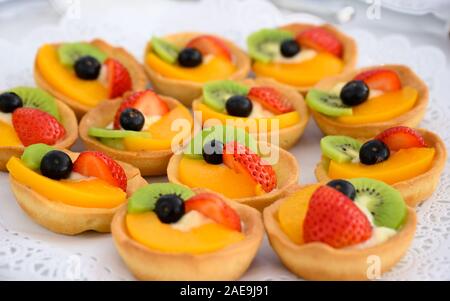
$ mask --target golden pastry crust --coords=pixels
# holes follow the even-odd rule
[[[270,192],[259,196],[230,199],[232,200],[247,205],[262,211],[267,206],[286,194],[290,187],[297,184],[299,177],[299,167],[296,159],[293,155],[286,151],[273,145],[269,145],[271,152],[279,152],[279,157],[278,162],[272,165],[277,177],[277,188]],[[179,179],[178,172],[179,164],[184,154],[176,154],[170,159],[167,171],[168,180],[173,183],[185,186]],[[267,147],[266,145],[261,147]]]
[[[151,45],[149,41],[145,50],[144,57],[144,67],[155,91],[161,94],[173,97],[181,101],[185,105],[189,107],[193,100],[201,96],[203,84],[196,82],[165,77],[149,67],[145,62],[147,53],[151,51]],[[225,38],[220,37],[229,48],[234,58],[234,62],[237,70],[227,79],[238,80],[246,78],[250,71],[250,60],[246,53],[233,43]],[[186,45],[191,39],[202,34],[197,32],[185,32],[165,36],[164,39],[177,45],[182,46]]]
[[[120,150],[112,148],[102,143],[97,139],[88,135],[89,128],[94,127],[99,127],[103,128],[113,121],[117,110],[122,102],[122,98],[103,102],[83,116],[79,125],[79,134],[86,148],[90,150],[97,150],[105,153],[115,159],[131,164],[139,169],[143,176],[165,175],[170,158],[173,154],[171,149],[162,150],[134,151]],[[172,109],[177,106],[181,105],[178,101],[172,98],[159,95],[160,98]]]
[[[97,47],[110,57],[116,59],[126,67],[132,79],[132,90],[136,91],[145,89],[148,83],[148,80],[141,64],[126,50],[120,47],[114,47],[100,39],[94,39],[89,43]],[[53,88],[46,80],[39,71],[35,61],[34,72],[34,78],[37,85],[67,104],[73,109],[78,119],[80,119],[85,113],[93,108],[93,107],[86,105],[74,100]]]
[[[309,110],[303,98],[303,96],[289,86],[279,83],[272,79],[268,78],[259,78],[255,79],[248,79],[237,81],[250,87],[261,86],[266,86],[274,88],[282,94],[294,107],[300,117],[300,122],[290,127],[280,129],[278,136],[278,146],[284,149],[288,149],[295,145],[302,135],[309,120]],[[257,140],[272,143],[270,133],[259,133],[253,134]],[[193,101],[192,105],[193,111],[199,111],[198,106],[202,101],[202,97],[201,97]],[[198,122],[202,122],[197,114],[193,114]]]
[[[323,79],[314,88],[321,90],[329,90],[334,87],[337,83],[346,82],[354,78],[358,74],[364,71],[379,68],[388,69],[396,71],[400,79],[403,86],[410,86],[414,88],[418,91],[418,98],[413,108],[409,111],[388,121],[376,122],[365,124],[347,124],[341,123],[332,118],[312,110],[312,115],[321,131],[327,135],[343,135],[355,137],[367,138],[372,137],[386,129],[396,126],[401,126],[415,127],[419,125],[426,111],[429,99],[429,92],[426,85],[409,67],[401,65],[383,65],[379,66],[373,66],[360,69],[336,76]]]
[[[110,232],[110,226],[113,216],[122,207],[110,208],[85,208],[68,205],[64,203],[50,200],[34,191],[30,188],[22,184],[10,175],[10,179],[11,187],[17,202],[27,215],[37,223],[53,232],[68,235],[74,235],[91,230],[99,232]],[[127,176],[127,196],[129,196],[140,187],[148,184],[141,176],[138,169],[128,164],[122,162],[118,162],[124,169]],[[63,150],[69,154],[73,161],[78,157],[78,154]]]
[[[426,200],[433,194],[439,182],[440,176],[443,171],[447,157],[447,154],[445,144],[435,133],[424,129],[418,129],[418,130],[424,138],[428,146],[435,148],[435,156],[431,168],[426,172],[416,177],[390,185],[401,193],[408,206],[414,207]],[[321,161],[316,165],[315,172],[317,180],[321,182],[327,182],[331,180]]]
[[[354,39],[340,31],[335,27],[329,24],[324,24],[319,26],[320,27],[330,32],[342,43],[343,47],[343,54],[342,59],[344,63],[343,69],[341,73],[349,72],[355,68],[358,57],[358,50],[357,45]],[[282,29],[298,33],[312,27],[316,27],[317,26],[312,24],[298,23],[292,23],[279,27]],[[296,89],[296,90],[304,95],[306,94],[308,90],[312,88],[312,86],[296,86],[288,85],[291,87]]]
[[[61,123],[64,127],[66,131],[66,135],[61,141],[57,142],[54,146],[58,148],[70,148],[75,142],[78,137],[78,126],[76,117],[73,111],[65,104],[59,100],[55,99],[61,119]],[[0,148],[0,171],[6,171],[6,165],[10,158],[14,156],[19,157],[21,156],[25,148],[24,146],[4,146]]]
[[[416,215],[414,210],[408,207],[407,219],[402,229],[394,236],[383,243],[370,247],[362,249],[349,248],[341,249],[335,249],[323,243],[317,242],[300,245],[293,243],[279,226],[277,215],[278,209],[285,199],[281,199],[265,209],[263,215],[264,223],[269,239],[271,245],[285,266],[292,272],[298,276],[306,279],[317,280],[368,280],[375,276],[379,276],[390,269],[403,257],[410,245],[414,237],[416,225]],[[304,187],[299,187],[296,189],[301,189]],[[378,270],[380,274],[376,275]]]
[[[245,236],[244,240],[217,251],[203,254],[196,254],[180,253],[182,254],[169,253],[153,250],[139,243],[131,238],[126,228],[125,219],[127,209],[124,205],[121,210],[115,215],[111,226],[112,234],[117,250],[128,267],[137,279],[144,280],[184,281],[207,280],[235,280],[240,278],[249,267],[259,248],[264,234],[264,229],[261,218],[261,214],[256,210],[250,207],[226,200],[228,204],[236,210],[240,217],[244,225],[243,232]],[[193,189],[197,192],[208,191],[203,189]]]

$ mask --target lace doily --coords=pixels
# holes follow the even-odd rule
[[[153,34],[160,35],[171,32],[187,30],[207,31],[220,34],[235,41],[244,47],[246,35],[262,27],[271,27],[285,23],[296,21],[319,23],[320,19],[313,16],[302,14],[283,15],[269,2],[253,0],[238,1],[218,0],[205,2],[181,2],[165,1],[156,6],[146,1],[137,1],[130,5],[122,5],[117,1],[114,7],[96,7],[95,1],[83,1],[77,14],[66,14],[58,25],[37,27],[22,37],[13,37],[14,41],[0,39],[1,57],[0,90],[17,85],[33,85],[32,69],[35,52],[41,44],[49,42],[89,39],[99,37],[127,48],[141,59],[145,44]],[[128,280],[133,278],[115,250],[110,235],[89,233],[73,237],[54,234],[32,222],[17,205],[10,191],[7,173],[0,173],[0,280],[20,279],[41,280]],[[358,29],[347,32],[358,41],[360,52],[359,65],[386,63],[399,63],[411,66],[427,83],[430,89],[431,103],[422,126],[439,133],[448,146],[450,141],[450,106],[448,102],[450,75],[444,54],[437,48],[425,46],[419,47],[410,44],[404,36],[392,35],[377,39],[367,31]],[[398,280],[450,280],[450,171],[448,163],[435,194],[418,209],[419,223],[414,241],[406,256],[389,272],[381,279]],[[269,280],[298,279],[284,268],[266,240],[243,280]],[[319,139],[322,135],[311,121],[300,143],[291,150],[301,164],[301,183],[315,182],[313,172],[315,163],[319,160]]]

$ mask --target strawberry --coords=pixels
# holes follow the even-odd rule
[[[380,140],[386,144],[390,150],[395,151],[402,149],[417,147],[427,147],[426,143],[424,139],[420,133],[413,129],[405,126],[398,126],[396,127],[390,128],[377,135],[375,138],[376,139]]]
[[[127,177],[125,172],[123,168],[118,163],[108,156],[101,152],[93,151],[83,151],[78,157],[74,163],[73,167],[73,171],[89,177],[95,177],[100,179],[112,185],[120,188],[125,191],[127,187]]]
[[[112,58],[109,58],[105,61],[105,65],[107,69],[107,82],[109,94],[109,98],[114,98],[122,96],[126,91],[132,90],[132,82],[131,77],[127,69],[117,60]]]
[[[28,146],[32,144],[41,143],[52,145],[64,137],[66,132],[65,129],[58,121],[55,117],[44,111],[35,108],[24,107],[14,110],[12,116],[12,124],[20,140],[24,146]]]
[[[194,48],[200,51],[204,55],[210,54],[223,57],[230,61],[232,60],[232,56],[230,51],[228,47],[225,42],[218,38],[210,35],[201,35],[192,39],[186,46],[186,48]]]
[[[152,116],[159,115],[161,116],[169,112],[169,107],[165,102],[161,100],[159,96],[151,90],[147,90],[136,92],[127,97],[122,103],[116,113],[114,121],[114,129],[120,129],[120,115],[122,111],[128,108],[134,108],[139,110],[145,116]]]
[[[402,84],[398,75],[395,71],[390,70],[386,69],[374,69],[365,71],[355,76],[354,80],[363,80],[368,86],[371,89],[381,90],[386,92],[395,91],[401,89]]]
[[[223,160],[224,164],[233,169],[239,173],[247,173],[256,183],[260,184],[262,188],[265,192],[269,192],[276,188],[277,184],[276,175],[271,165],[265,163],[258,154],[252,152],[248,147],[233,141],[224,146],[223,155]]]
[[[312,27],[301,32],[296,36],[296,40],[300,45],[305,46],[318,51],[322,51],[330,53],[338,57],[341,57],[343,52],[343,47],[341,42],[331,33],[325,29],[320,27]]]
[[[188,199],[185,203],[185,211],[186,213],[193,210],[197,211],[216,222],[226,227],[236,231],[241,231],[241,223],[240,218],[236,211],[232,208],[218,196],[216,194],[208,193],[200,193]]]
[[[320,186],[313,194],[310,200],[303,226],[304,241],[307,243],[312,242],[323,242],[335,248],[340,248],[363,242],[370,238],[372,233],[372,227],[366,215],[346,196],[334,188],[327,186]]]
[[[248,97],[253,101],[258,102],[265,108],[276,114],[281,114],[293,111],[293,107],[291,103],[290,103],[275,89],[271,87],[254,87],[249,90]]]

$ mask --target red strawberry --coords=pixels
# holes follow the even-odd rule
[[[159,115],[161,116],[169,112],[169,108],[167,104],[158,97],[158,95],[151,90],[146,90],[142,91],[136,92],[129,96],[124,100],[119,108],[116,113],[114,121],[114,129],[120,129],[120,115],[122,111],[128,108],[133,108],[137,109],[142,112],[144,116],[152,116]]]
[[[241,231],[241,225],[240,218],[236,211],[227,204],[218,196],[214,194],[210,193],[201,193],[192,197],[185,202],[185,209],[186,213],[190,211],[194,210],[199,212],[205,216],[224,226],[237,231]]]
[[[331,33],[325,29],[320,27],[312,27],[314,28],[307,29],[299,33],[296,37],[297,42],[301,45],[314,49],[314,50],[328,52],[338,57],[342,57],[343,48],[342,43]]]
[[[200,51],[203,55],[212,54],[212,55],[221,56],[231,61],[232,57],[231,53],[228,47],[225,42],[218,38],[210,35],[201,35],[192,39],[186,46],[188,48],[195,48]]]
[[[372,228],[370,223],[365,214],[346,196],[334,188],[327,186],[321,186],[315,191],[310,200],[308,210],[303,224],[304,238],[304,242],[323,242],[335,248],[340,248],[363,242],[370,238],[372,233]]]
[[[66,132],[65,129],[58,121],[55,117],[44,111],[35,108],[23,107],[15,110],[12,115],[12,123],[17,134],[24,146],[28,146],[37,143],[42,143],[52,145],[64,137]]]
[[[394,71],[386,69],[373,69],[371,70],[365,71],[355,76],[354,80],[363,80],[367,84],[370,89],[382,90],[387,92],[392,91],[400,90],[402,85],[398,74]]]
[[[261,103],[263,107],[267,109],[276,114],[281,114],[293,111],[293,107],[291,103],[290,103],[285,99],[283,97],[277,90],[271,87],[254,87],[249,90],[248,97],[252,100]]]
[[[81,153],[74,163],[73,167],[73,171],[89,177],[95,177],[100,179],[112,185],[120,188],[125,191],[127,187],[127,178],[124,169],[115,161],[103,153],[95,151],[86,151]]]
[[[109,93],[109,98],[114,98],[122,96],[126,91],[132,90],[132,82],[131,77],[128,71],[119,61],[112,58],[108,58],[105,62],[107,69],[107,81]]]
[[[240,173],[247,173],[256,183],[260,184],[262,188],[265,192],[269,192],[276,188],[277,184],[277,180],[276,175],[271,165],[265,164],[259,155],[254,153],[247,147],[236,142],[230,142],[224,146],[223,155],[223,160],[224,164]]]
[[[399,126],[391,128],[384,131],[374,138],[380,140],[386,144],[390,150],[395,151],[402,149],[417,147],[425,147],[427,146],[425,141],[421,134],[417,131],[411,128],[404,126]]]

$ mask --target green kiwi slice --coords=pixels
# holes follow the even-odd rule
[[[156,54],[163,60],[171,64],[174,64],[177,60],[179,52],[179,48],[175,45],[167,41],[157,37],[152,37],[151,42],[151,47],[152,51]]]
[[[247,95],[249,91],[248,87],[230,80],[221,80],[219,81],[215,81],[205,84],[203,88],[203,101],[206,105],[214,110],[221,112],[225,111],[225,106],[226,102],[231,96],[240,95]]]
[[[111,148],[112,148],[120,150],[125,150],[125,147],[122,138],[100,138],[102,137],[98,138],[101,143]]]
[[[36,144],[34,144],[27,147],[25,149],[21,157],[22,162],[29,168],[33,170],[37,170],[40,169],[40,165],[43,157],[50,151],[54,150],[55,148],[46,144],[40,143]]]
[[[141,213],[154,210],[156,202],[160,196],[170,194],[174,194],[180,197],[181,199],[186,200],[194,195],[193,191],[183,186],[177,184],[171,183],[154,183],[142,187],[137,190],[130,198],[128,202],[128,213]]]
[[[309,107],[315,111],[323,114],[329,116],[335,117],[349,115],[353,114],[352,108],[344,104],[338,95],[331,93],[329,93],[315,89],[311,89],[307,94],[305,100]]]
[[[39,109],[48,113],[55,117],[60,122],[60,117],[57,105],[55,100],[53,96],[43,90],[38,88],[20,86],[9,90],[8,92],[12,92],[18,95],[22,100],[24,107],[28,107],[35,108]]]
[[[100,138],[117,138],[134,137],[151,138],[151,136],[149,132],[145,131],[139,131],[119,130],[115,130],[102,128],[92,127],[88,129],[88,135],[93,137]]]
[[[95,46],[88,43],[78,42],[73,43],[66,43],[62,44],[57,48],[58,58],[62,64],[68,67],[72,67],[79,58],[85,56],[91,56],[95,58],[102,64],[106,59],[107,55]]]
[[[362,143],[359,141],[350,137],[344,136],[334,136],[330,135],[322,138],[320,142],[321,149],[324,156],[334,161],[339,163],[350,162],[355,162],[359,161],[359,150],[361,147]]]
[[[280,46],[283,41],[294,38],[294,34],[292,32],[276,29],[262,29],[258,31],[251,34],[247,39],[247,44],[249,55],[254,59],[261,62],[266,63],[270,62],[280,55]]]
[[[364,207],[371,213],[374,219],[374,224],[379,227],[385,227],[397,230],[402,226],[407,215],[407,207],[399,191],[381,181],[367,178],[357,178],[349,180],[354,185],[356,192],[355,202]]]

